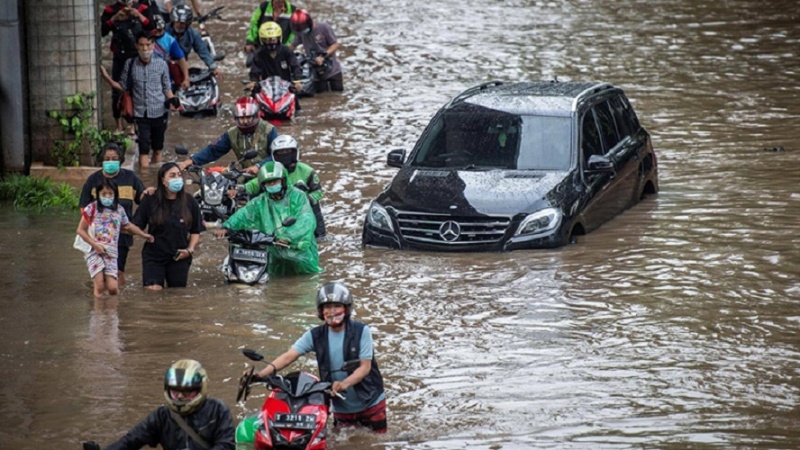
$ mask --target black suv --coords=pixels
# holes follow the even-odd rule
[[[365,245],[442,251],[483,251],[557,247],[573,241],[573,237],[591,231],[643,198],[658,191],[657,161],[648,132],[643,128],[623,91],[607,83],[551,82],[528,82],[508,84],[495,81],[467,89],[438,110],[406,161],[404,149],[390,151],[387,164],[401,169],[391,183],[368,207],[361,241]]]

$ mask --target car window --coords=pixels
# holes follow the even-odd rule
[[[600,137],[592,110],[588,110],[583,116],[581,128],[581,150],[583,154],[584,161],[587,165],[590,155],[602,155],[603,153]]]
[[[631,135],[640,129],[640,124],[634,111],[627,98],[622,95],[612,98],[612,105],[615,110],[615,115],[619,115],[628,128],[626,135]]]
[[[521,116],[474,105],[458,105],[434,118],[418,147],[412,161],[412,166],[437,168],[486,169],[495,168],[529,170],[566,170],[570,164],[570,121],[569,117]]]
[[[594,106],[595,116],[603,145],[604,153],[607,153],[616,146],[620,139],[618,135],[612,114],[606,101],[604,101]]]

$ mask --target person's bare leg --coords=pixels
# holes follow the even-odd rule
[[[104,275],[102,271],[93,277],[93,292],[96,299],[102,296],[105,290]]]
[[[117,279],[110,275],[106,275],[105,277],[105,281],[109,294],[109,295],[114,296],[118,295],[118,288]]]
[[[125,276],[124,272],[120,271],[118,271],[118,279],[117,277],[118,286],[120,287],[124,286],[125,282]]]
[[[159,291],[163,290],[163,287],[159,285],[148,285],[150,286],[146,286],[145,288],[152,291]]]
[[[154,150],[153,152],[153,156],[151,162],[152,163],[156,164],[161,162],[162,160],[162,150]]]
[[[150,164],[149,159],[149,155],[140,153],[139,156],[139,165],[140,169],[148,168]]]

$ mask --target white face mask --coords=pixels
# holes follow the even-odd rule
[[[153,54],[153,50],[149,50],[147,51],[140,51],[138,52],[141,59],[145,61],[149,61],[151,58]]]

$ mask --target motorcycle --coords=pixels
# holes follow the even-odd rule
[[[213,73],[206,69],[193,67],[189,69],[190,87],[185,89],[180,89],[176,94],[181,105],[180,114],[186,116],[209,112],[212,116],[217,116],[220,100],[219,85]],[[210,35],[205,28],[204,23],[211,18],[222,19],[218,12],[225,7],[220,5],[198,19],[201,37],[216,62],[225,58],[225,52],[217,53]]]
[[[284,121],[290,120],[294,115],[296,106],[295,95],[293,83],[285,80],[278,76],[271,76],[257,83],[253,90],[251,95],[256,99],[260,107],[260,117],[268,121],[274,125],[279,125]]]
[[[248,285],[263,284],[269,281],[269,276],[267,271],[269,260],[268,247],[274,245],[284,245],[276,241],[274,236],[265,234],[257,230],[228,230],[227,234],[228,244],[228,254],[223,262],[222,270],[227,283],[239,283]],[[287,218],[282,223],[282,227],[290,226],[296,222],[296,218]]]
[[[313,97],[315,93],[315,83],[317,79],[317,75],[312,63],[311,59],[306,56],[304,52],[296,51],[295,54],[302,71],[301,86],[296,92],[296,95],[301,98],[306,97]]]
[[[326,429],[329,413],[330,398],[333,394],[331,390],[332,383],[320,381],[319,378],[307,372],[298,371],[282,376],[274,374],[264,379],[254,376],[254,367],[251,366],[239,382],[237,401],[246,401],[252,385],[263,384],[270,391],[259,412],[249,414],[238,424],[236,431],[237,448],[240,444],[252,444],[253,450],[326,450]],[[253,350],[243,348],[242,353],[248,358],[254,361],[264,361],[264,356]],[[341,370],[351,374],[360,364],[359,360],[346,361]]]
[[[228,167],[216,166],[203,170],[202,166],[192,165],[187,168],[187,172],[192,175],[192,182],[199,184],[199,190],[193,194],[200,207],[201,214],[207,228],[214,228],[219,226],[241,206],[249,200],[249,196],[245,192],[243,183],[250,179],[254,178],[254,175],[244,172],[240,167],[242,162],[253,159],[258,156],[257,150],[248,150],[241,160],[231,162]],[[189,151],[184,147],[176,145],[175,150],[176,154],[186,156]],[[227,193],[232,190],[236,190],[236,194],[232,199]]]

